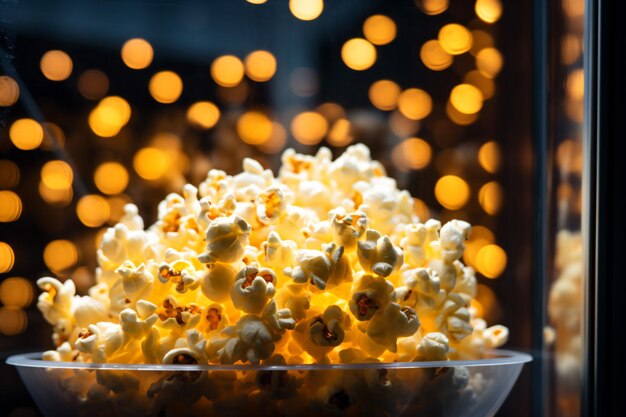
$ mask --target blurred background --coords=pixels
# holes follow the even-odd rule
[[[36,278],[47,275],[74,280],[82,294],[94,283],[95,253],[105,229],[117,223],[125,203],[136,203],[148,225],[155,221],[157,202],[186,183],[199,184],[211,167],[237,174],[243,157],[253,157],[276,172],[284,148],[312,154],[321,146],[329,147],[337,157],[351,143],[365,143],[399,185],[412,193],[419,218],[464,219],[474,225],[463,260],[477,270],[479,285],[475,308],[490,323],[503,323],[511,329],[509,347],[533,352],[538,360],[526,369],[500,415],[523,416],[542,409],[553,415],[578,415],[581,372],[582,251],[580,238],[582,153],[580,136],[583,110],[583,0],[549,2],[551,31],[537,40],[532,3],[508,0],[403,0],[391,1],[256,0],[156,2],[102,2],[69,0],[13,1],[0,2],[1,61],[0,74],[0,356],[52,348],[51,331],[36,308]],[[0,414],[14,416],[39,415],[15,372],[1,361]],[[549,67],[541,69],[551,93],[546,141],[537,141],[536,68],[538,44],[545,49]],[[539,168],[547,172],[548,182],[540,182]],[[539,217],[548,228],[537,229]]]

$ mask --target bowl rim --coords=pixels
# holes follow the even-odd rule
[[[520,365],[532,361],[532,356],[526,353],[502,349],[485,350],[486,358],[473,360],[428,361],[420,362],[375,362],[336,364],[307,364],[285,365],[263,364],[237,364],[233,365],[219,364],[199,364],[195,365],[177,364],[134,364],[65,362],[47,361],[40,359],[43,352],[35,352],[13,355],[7,358],[6,363],[18,367],[56,369],[97,370],[144,371],[290,371],[318,370],[322,371],[368,369],[378,369],[383,368],[396,369],[436,368],[461,366],[468,367]]]

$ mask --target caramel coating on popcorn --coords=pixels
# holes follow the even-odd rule
[[[199,363],[286,363],[433,360],[480,356],[483,349],[497,347],[506,342],[509,330],[502,326],[487,327],[469,305],[477,290],[474,271],[460,261],[471,226],[457,219],[443,225],[434,219],[419,223],[409,193],[398,189],[395,181],[387,177],[381,164],[371,160],[368,147],[355,144],[333,162],[329,149],[323,148],[314,156],[302,155],[290,149],[284,152],[278,177],[252,159],[243,160],[243,172],[234,176],[211,169],[200,186],[184,185],[181,195],[172,192],[158,205],[158,219],[147,231],[135,205],[126,205],[120,223],[105,232],[98,254],[97,283],[86,296],[76,295],[74,283],[47,277],[37,281],[42,291],[37,304],[47,321],[53,325],[56,350],[45,352],[46,359],[61,361],[194,364]],[[352,401],[350,388],[318,392],[319,399],[330,407],[341,407]],[[367,383],[379,391],[390,388],[387,372],[367,375]],[[286,391],[294,389],[289,381],[259,379],[261,393],[269,385]],[[153,387],[154,394],[170,395],[171,381],[166,379]],[[203,378],[189,384],[208,384]]]

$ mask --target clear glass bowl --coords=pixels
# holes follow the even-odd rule
[[[6,362],[15,366],[38,406],[46,417],[97,416],[244,416],[248,417],[261,416],[390,416],[493,416],[506,398],[525,363],[533,360],[527,354],[504,350],[493,350],[484,359],[468,361],[290,365],[170,365],[92,364],[42,361],[40,352],[11,356]]]

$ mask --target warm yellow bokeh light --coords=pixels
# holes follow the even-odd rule
[[[149,66],[153,60],[154,52],[150,43],[144,39],[140,38],[134,38],[125,42],[121,50],[121,56],[124,63],[131,69],[143,69]]]
[[[4,242],[0,241],[0,273],[5,273],[10,271],[13,267],[15,260],[14,252],[10,245]]]
[[[63,148],[65,144],[65,134],[59,126],[53,123],[48,122],[44,122],[42,125],[44,132],[44,136],[40,148],[46,150],[55,150]]]
[[[60,190],[72,187],[73,175],[72,169],[66,161],[56,160],[45,163],[41,170],[41,179],[45,186],[51,189]]]
[[[479,150],[478,155],[478,159],[479,163],[483,169],[488,172],[494,174],[499,170],[500,166],[501,155],[500,148],[497,142],[489,141],[482,145]]]
[[[476,70],[472,70],[465,75],[463,79],[464,83],[473,85],[478,88],[481,92],[485,101],[492,98],[495,92],[495,85],[494,80],[483,75],[480,71]]]
[[[245,71],[248,77],[253,80],[259,82],[264,82],[270,80],[275,74],[277,67],[276,58],[270,52],[263,50],[259,50],[251,53],[244,59],[245,67]]]
[[[584,71],[582,68],[572,71],[567,77],[566,85],[566,89],[568,96],[575,100],[583,100],[584,96]]]
[[[220,117],[220,110],[214,103],[207,101],[200,101],[202,102],[197,102],[190,106],[187,112],[187,120],[192,124],[203,129],[210,129],[217,123]]]
[[[425,222],[426,220],[431,218],[431,215],[430,210],[428,206],[423,200],[416,198],[413,199],[414,207],[414,212],[418,217],[420,222]]]
[[[45,248],[43,254],[45,264],[52,272],[62,272],[70,268],[76,264],[78,260],[78,254],[77,247],[71,242],[67,240],[53,240]]]
[[[9,132],[9,136],[14,145],[19,149],[24,150],[32,150],[37,148],[41,144],[44,135],[42,126],[35,120],[28,118],[23,118],[15,121],[11,126]]]
[[[268,141],[258,146],[261,151],[269,154],[273,154],[278,152],[282,150],[285,146],[287,141],[287,132],[284,126],[277,122],[272,122],[272,134]]]
[[[483,105],[483,97],[481,91],[473,85],[469,84],[460,84],[453,88],[450,94],[450,102],[455,109],[464,114],[474,114],[480,111]]]
[[[438,202],[444,207],[450,210],[457,210],[466,205],[470,195],[470,188],[466,181],[457,176],[452,175],[448,175],[440,178],[435,185],[435,196]]]
[[[461,113],[448,101],[446,104],[446,113],[451,121],[452,121],[456,124],[461,126],[465,126],[469,125],[473,123],[477,120],[479,113],[469,114]]]
[[[20,91],[17,82],[12,78],[8,76],[4,75],[0,77],[0,107],[6,107],[11,106],[16,103],[19,98]]]
[[[242,141],[251,145],[260,145],[268,141],[272,134],[273,128],[272,121],[263,113],[256,111],[250,111],[241,115],[237,122],[236,127],[237,132]]]
[[[430,40],[424,43],[420,51],[420,58],[426,67],[434,71],[440,71],[449,67],[453,61],[453,56],[445,51],[438,40]]]
[[[19,218],[22,212],[22,204],[21,200],[17,194],[11,191],[3,190],[0,193],[0,223],[14,222]]]
[[[124,191],[128,184],[129,178],[128,172],[124,166],[116,162],[107,162],[98,166],[94,174],[94,181],[96,186],[102,193],[110,195],[118,194]]]
[[[428,165],[431,159],[432,153],[430,145],[422,139],[418,138],[409,138],[395,146],[392,152],[392,160],[401,170],[405,170],[413,169],[417,170],[422,169]]]
[[[490,215],[495,215],[499,212],[502,205],[502,195],[503,193],[502,188],[499,183],[495,181],[491,181],[482,186],[479,191],[478,196],[478,200],[480,205],[485,212]]]
[[[489,48],[485,48],[478,52],[476,56],[476,66],[481,73],[490,78],[496,77],[501,70],[503,65],[503,58],[500,52],[496,48],[490,47]]]
[[[476,0],[475,7],[475,11],[477,16],[482,20],[487,23],[493,23],[497,21],[501,17],[502,11],[502,6],[499,0]]]
[[[391,42],[395,39],[397,32],[397,28],[395,22],[389,17],[382,15],[373,15],[365,20],[363,27],[363,32],[366,39],[375,45],[385,45]]]
[[[18,166],[13,162],[9,160],[0,160],[0,189],[9,189],[15,187],[19,184],[20,178],[20,171]]]
[[[10,307],[0,307],[0,334],[8,336],[13,336],[22,333],[26,330],[28,319],[26,313],[21,309]]]
[[[20,277],[12,277],[6,279],[0,283],[0,303],[7,307],[22,308],[27,306],[32,302],[34,294],[32,284],[24,278]]]
[[[507,263],[507,256],[505,251],[499,246],[494,244],[490,244],[485,246],[479,250],[476,256],[476,268],[481,274],[488,278],[494,279],[499,277],[505,270]]]
[[[240,83],[244,75],[244,66],[240,59],[232,55],[225,55],[219,57],[212,62],[210,71],[212,77],[217,84],[224,87],[233,87]]]
[[[372,84],[369,89],[369,99],[374,106],[380,110],[387,111],[392,110],[397,107],[398,100],[401,90],[398,84],[390,80],[379,80]]]
[[[109,80],[106,74],[99,70],[95,69],[90,69],[81,74],[78,80],[78,90],[83,97],[90,100],[97,100],[105,96],[109,88]]]
[[[259,4],[263,4],[267,2],[267,0],[245,0],[252,4],[259,5]]]
[[[131,116],[131,108],[127,101],[121,97],[117,96],[111,96],[103,99],[97,105],[91,112],[88,119],[89,124],[93,132],[102,137],[111,137],[117,135],[122,127],[126,125],[129,121]]]
[[[57,189],[53,189],[46,186],[43,181],[39,181],[38,190],[41,197],[45,202],[51,205],[63,207],[68,205],[72,201],[73,195],[73,188]]]
[[[132,199],[128,195],[124,194],[120,194],[115,196],[107,198],[107,201],[110,209],[109,222],[113,224],[118,223],[124,215],[124,206],[127,204],[132,203]]]
[[[581,55],[582,51],[582,38],[578,35],[570,33],[563,36],[561,40],[561,58],[562,62],[566,65],[570,65],[574,63],[578,60]]]
[[[72,60],[68,54],[59,50],[52,50],[45,53],[42,57],[40,63],[40,68],[44,76],[50,80],[55,81],[61,81],[67,79],[71,74],[73,67]]]
[[[473,225],[470,233],[469,240],[465,244],[466,247],[463,255],[463,259],[466,264],[475,268],[476,264],[476,256],[479,250],[485,246],[495,242],[495,235],[487,228],[480,225]]]
[[[398,107],[402,115],[412,120],[420,120],[428,116],[432,110],[432,100],[430,96],[426,91],[416,88],[410,88],[401,93],[398,99]]]
[[[472,30],[472,39],[473,37],[472,46],[470,49],[470,54],[476,56],[482,49],[494,46],[494,40],[491,34],[482,30]]]
[[[289,0],[289,8],[292,14],[297,18],[301,20],[308,21],[313,20],[320,16],[324,8],[324,4],[323,0]]]
[[[291,131],[295,139],[299,142],[306,145],[313,145],[319,143],[325,136],[328,130],[328,122],[323,116],[316,112],[312,112],[303,112],[294,117],[291,123]]]
[[[133,167],[139,176],[144,179],[151,180],[155,180],[164,176],[170,167],[171,163],[171,159],[168,153],[160,149],[151,147],[147,147],[139,150],[135,155],[133,159]]]
[[[83,224],[89,227],[98,227],[108,221],[110,213],[110,208],[107,201],[102,196],[96,195],[86,195],[79,200],[76,207],[76,212],[79,219]]]
[[[342,59],[347,66],[353,70],[362,71],[368,69],[375,63],[377,56],[376,49],[368,40],[360,38],[354,38],[347,41],[342,47],[341,54]]]
[[[328,142],[332,145],[338,147],[343,147],[348,145],[353,141],[354,137],[351,131],[351,124],[349,120],[344,118],[340,118],[334,122],[328,134]]]
[[[449,0],[414,0],[418,6],[425,14],[430,15],[437,15],[442,13],[447,10],[449,4]]]
[[[472,34],[468,29],[461,25],[452,23],[453,24],[448,24],[442,27],[439,32],[438,37],[439,42],[444,51],[452,55],[458,55],[469,51],[472,45]]]
[[[183,90],[183,83],[181,78],[174,71],[162,71],[153,75],[149,83],[149,91],[153,98],[158,102],[168,104],[172,103],[178,100]]]

